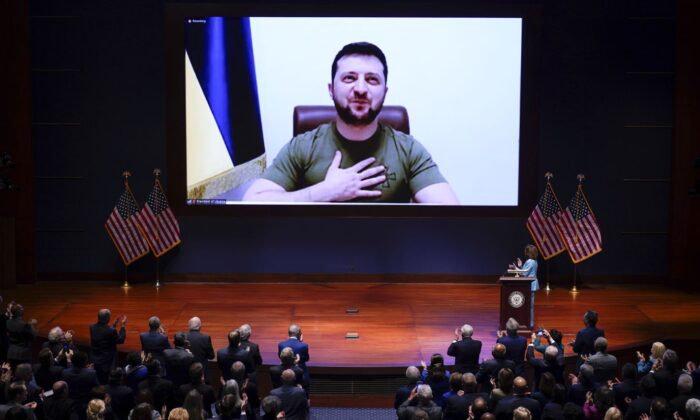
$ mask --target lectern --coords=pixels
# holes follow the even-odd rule
[[[531,323],[530,317],[531,295],[531,284],[534,279],[533,277],[509,276],[501,276],[498,281],[500,285],[500,321],[499,325],[501,330],[505,329],[506,321],[511,317],[517,320],[520,325],[528,327]]]

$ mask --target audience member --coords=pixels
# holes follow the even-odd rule
[[[568,375],[571,381],[571,386],[569,387],[567,400],[581,407],[582,407],[586,400],[587,393],[594,393],[600,385],[594,381],[594,370],[592,366],[588,364],[584,364],[580,366],[578,377],[572,374]]]
[[[42,406],[44,418],[47,420],[76,420],[80,417],[82,417],[80,412],[81,406],[74,400],[69,397],[69,391],[68,384],[64,381],[59,380],[54,383],[52,387],[53,395],[45,399],[44,400]]]
[[[86,413],[86,420],[105,420],[106,406],[105,401],[98,399],[93,399],[88,402]]]
[[[515,364],[512,360],[506,359],[506,346],[501,343],[497,343],[492,350],[493,359],[487,360],[481,364],[477,377],[477,381],[481,386],[482,392],[490,392],[492,388],[491,380],[496,379],[499,371],[504,368],[507,368],[514,372],[515,368]]]
[[[183,402],[186,395],[192,390],[197,390],[202,396],[204,409],[207,413],[207,417],[212,417],[212,412],[211,407],[216,401],[216,396],[214,388],[204,382],[204,370],[202,364],[198,362],[190,364],[188,372],[189,383],[181,385],[179,388],[179,397],[177,398],[177,402]]]
[[[402,386],[396,391],[395,396],[394,407],[397,411],[398,408],[403,402],[407,400],[411,392],[416,386],[421,379],[421,375],[419,369],[414,366],[409,366],[406,370],[405,376],[407,380],[407,384]],[[271,376],[272,374],[272,367],[271,369]]]
[[[310,382],[310,375],[306,364],[309,360],[309,345],[303,341],[303,336],[301,328],[296,324],[291,324],[288,329],[288,338],[278,343],[278,354],[286,347],[292,348],[298,357],[298,365],[304,372],[304,387],[308,389]]]
[[[100,384],[95,370],[87,366],[88,359],[87,354],[81,351],[76,351],[71,360],[73,366],[63,370],[62,375],[63,380],[68,384],[69,394],[70,398],[81,404],[84,408],[90,400],[90,391],[95,386]]]
[[[693,397],[692,391],[693,389],[693,378],[688,374],[684,373],[679,376],[677,386],[677,391],[678,395],[669,401],[669,415],[678,412],[682,418],[686,418],[685,407],[687,401]]]
[[[564,379],[563,377],[565,361],[564,357],[559,352],[555,346],[548,346],[545,351],[543,359],[536,358],[534,354],[534,343],[530,343],[527,348],[526,358],[529,364],[533,367],[534,373],[534,390],[537,391],[538,389],[540,377],[543,373],[548,372],[552,374],[556,382],[564,384]]]
[[[472,339],[473,329],[471,325],[465,324],[460,328],[455,330],[455,338],[447,350],[447,355],[455,357],[455,372],[464,373],[469,372],[475,374],[479,371],[479,358],[482,346],[482,342],[478,340]]]
[[[127,317],[124,315],[116,319],[112,326],[108,325],[111,317],[111,313],[109,309],[100,309],[98,313],[98,322],[90,326],[91,348],[91,358],[99,381],[103,384],[107,383],[109,373],[114,366],[116,361],[117,351],[117,345],[124,343],[126,336],[126,329],[125,331]],[[119,330],[115,328],[121,323]]]
[[[644,354],[638,351],[636,353],[638,359],[637,368],[639,374],[646,374],[650,372],[658,359],[660,361],[666,349],[665,345],[661,342],[654,342],[651,347],[649,358],[650,359],[646,359]]]
[[[578,332],[574,341],[570,342],[569,344],[578,355],[577,363],[576,364],[577,368],[581,366],[589,355],[594,353],[594,342],[599,337],[604,337],[604,330],[600,329],[596,327],[598,320],[598,312],[591,310],[587,310],[584,315],[583,320],[585,327]]]
[[[239,329],[241,336],[241,346],[243,347],[250,353],[256,368],[264,363],[263,362],[259,347],[259,345],[249,340],[252,334],[252,327],[248,324],[244,324],[239,327]]]
[[[282,373],[283,386],[271,390],[271,394],[280,398],[282,411],[284,411],[287,420],[301,420],[306,419],[309,411],[309,405],[306,393],[302,388],[295,385],[296,377],[295,373],[290,368]]]
[[[429,385],[423,384],[417,386],[411,393],[408,399],[400,405],[397,413],[400,420],[409,420],[415,417],[415,413],[420,410],[424,411],[430,420],[440,420],[442,417],[442,410],[433,400],[433,393]]]
[[[604,419],[605,420],[623,420],[623,416],[622,413],[618,407],[614,406],[608,409],[605,414]]]
[[[656,395],[663,397],[668,401],[674,398],[677,394],[677,385],[679,376],[683,373],[680,367],[679,359],[677,353],[671,349],[667,349],[663,354],[661,361],[661,366],[657,369],[650,373],[654,378],[656,385]]]
[[[587,420],[603,420],[603,418],[608,409],[614,406],[614,395],[611,389],[606,386],[600,386],[594,393],[588,392],[586,395],[586,400],[583,406],[584,415]]]
[[[294,371],[297,379],[296,380],[295,385],[303,384],[303,370],[296,365],[294,352],[291,347],[285,347],[279,354],[280,364],[276,366],[271,366],[269,369],[271,379],[272,387],[276,388],[282,385],[281,375],[284,370],[290,369]],[[407,398],[410,390],[407,390],[405,397]],[[416,368],[419,378],[420,374]]]
[[[122,368],[116,367],[111,370],[109,377],[108,384],[105,388],[105,390],[110,396],[110,407],[119,420],[127,420],[128,414],[134,406],[134,392],[130,387],[123,384],[124,380],[124,372]]]
[[[248,404],[253,410],[259,410],[260,406],[260,398],[257,389],[257,385],[246,373],[245,367],[243,363],[239,361],[233,363],[231,370],[231,377],[238,384],[242,396],[245,392]]]
[[[0,419],[4,420],[8,418],[9,411],[13,409],[23,410],[28,420],[37,420],[34,411],[37,407],[37,403],[33,402],[25,404],[28,396],[27,392],[27,388],[24,382],[19,381],[17,382],[12,382],[9,386],[7,393],[7,403],[0,406]],[[16,414],[21,416],[21,412]]]
[[[525,355],[527,344],[527,339],[518,335],[519,323],[513,318],[509,318],[506,323],[506,331],[498,331],[498,336],[497,343],[505,344],[506,350],[505,358],[514,362],[515,364],[515,368],[514,372],[516,376],[522,376],[524,369]]]
[[[148,319],[149,331],[140,334],[140,338],[142,351],[147,357],[149,355],[153,358],[159,360],[161,366],[165,366],[165,360],[163,354],[164,350],[172,348],[165,333],[165,330],[162,328],[160,319],[156,316],[153,316]]]
[[[23,319],[24,313],[24,307],[20,304],[13,304],[10,309],[11,313],[11,318],[6,321],[6,327],[9,345],[7,352],[7,358],[13,371],[19,363],[31,363],[32,357],[32,345],[37,333],[36,328],[37,321],[33,319],[27,322]]]
[[[196,390],[192,389],[186,395],[182,406],[188,413],[188,418],[191,420],[203,420],[206,416],[206,412],[204,411],[202,395]]]
[[[591,355],[587,358],[586,363],[590,364],[594,369],[594,379],[599,383],[606,383],[614,378],[617,372],[617,359],[614,355],[607,353],[608,340],[604,337],[598,337],[594,342],[594,346],[595,354]]]
[[[252,372],[253,364],[252,359],[249,352],[240,347],[240,333],[238,330],[234,330],[228,333],[228,347],[222,348],[217,351],[217,362],[224,380],[228,380],[231,379],[231,368],[234,362],[239,361],[243,363],[245,367],[245,371],[248,373]]]
[[[211,382],[209,371],[209,361],[214,359],[215,355],[210,336],[201,332],[202,323],[200,318],[195,316],[188,321],[188,325],[189,331],[186,338],[189,343],[189,349],[194,357],[194,361],[202,364],[204,375],[204,380],[206,384]]]
[[[126,378],[126,385],[130,387],[136,395],[138,391],[138,384],[148,376],[148,371],[143,362],[141,355],[137,352],[131,352],[127,354],[125,370]]]
[[[615,398],[616,405],[623,413],[626,412],[628,405],[627,400],[633,400],[639,396],[639,384],[636,377],[637,375],[637,368],[631,363],[626,363],[622,368],[622,382],[618,382],[613,384],[612,388]]]
[[[512,414],[515,409],[519,407],[523,407],[529,410],[533,418],[540,419],[541,415],[541,409],[538,401],[530,397],[530,394],[527,382],[525,378],[518,376],[513,380],[513,395],[502,399],[498,403],[495,408],[494,414],[498,420],[510,420]]]
[[[563,420],[564,416],[563,412],[563,408],[566,403],[566,389],[564,385],[556,383],[554,386],[551,400],[544,405],[542,409],[542,420]]]
[[[152,408],[161,408],[165,405],[172,407],[174,389],[173,384],[170,380],[160,377],[161,366],[159,361],[155,359],[151,359],[146,362],[146,367],[148,371],[148,376],[138,384],[138,399],[142,402],[149,402]],[[150,403],[148,400],[150,397]]]
[[[165,363],[165,377],[172,382],[175,390],[181,386],[189,382],[189,367],[194,361],[194,357],[188,349],[187,335],[183,332],[176,332],[174,335],[174,348],[163,350],[163,356]]]
[[[54,356],[49,348],[44,348],[39,352],[38,359],[39,363],[34,365],[33,369],[34,369],[33,375],[36,383],[41,389],[50,390],[55,382],[61,379],[62,375],[63,367],[59,365],[54,364]]]
[[[625,413],[624,420],[638,420],[641,415],[650,411],[651,403],[655,393],[656,383],[652,375],[645,375],[640,382],[640,395],[635,399],[628,403],[628,407]]]
[[[282,418],[284,418],[285,414],[282,410],[282,402],[280,398],[273,395],[269,395],[262,400],[263,420],[276,420]]]
[[[189,416],[188,411],[181,407],[177,407],[170,411],[168,415],[168,420],[189,420]]]

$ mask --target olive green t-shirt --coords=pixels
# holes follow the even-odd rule
[[[342,153],[341,168],[347,168],[369,157],[375,157],[376,161],[369,167],[384,165],[386,180],[382,183],[370,188],[383,192],[379,197],[356,199],[352,201],[408,203],[417,192],[427,186],[445,181],[437,166],[425,148],[411,136],[396,130],[389,126],[380,124],[376,133],[370,138],[364,141],[351,141],[343,138],[337,129],[334,121],[292,138],[280,151],[270,167],[263,173],[262,178],[275,182],[287,191],[295,191],[318,183],[324,180],[337,149]]]

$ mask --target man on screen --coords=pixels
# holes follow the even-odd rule
[[[347,44],[337,53],[332,66],[332,80],[328,88],[338,114],[336,120],[294,138],[282,148],[271,166],[267,168],[261,178],[254,182],[242,198],[246,201],[313,202],[362,201],[404,203],[410,202],[458,205],[458,199],[425,148],[412,137],[378,122],[377,117],[381,111],[387,90],[386,82],[388,73],[385,55],[377,46],[364,42]]]

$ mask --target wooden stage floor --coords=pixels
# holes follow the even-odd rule
[[[376,368],[406,366],[428,360],[433,353],[445,353],[457,327],[467,322],[475,328],[475,338],[483,341],[482,358],[488,359],[495,340],[498,320],[499,287],[492,285],[464,284],[362,284],[353,283],[269,284],[175,283],[156,288],[152,285],[141,284],[125,289],[115,284],[76,282],[44,282],[4,291],[5,303],[14,300],[25,305],[25,319],[37,318],[39,334],[44,337],[53,326],[75,330],[77,343],[89,344],[88,325],[94,322],[99,308],[108,307],[114,316],[127,314],[127,342],[119,348],[123,351],[140,350],[139,333],[147,330],[147,317],[158,315],[172,340],[172,334],[180,330],[186,331],[188,318],[199,315],[203,322],[202,331],[211,335],[215,348],[225,347],[227,331],[247,322],[253,327],[252,341],[259,343],[265,364],[277,364],[276,343],[286,337],[287,326],[294,321],[302,327],[305,342],[310,343],[311,367]],[[535,311],[536,325],[563,330],[565,343],[573,338],[582,325],[582,315],[588,308],[597,310],[600,315],[599,327],[604,328],[612,349],[631,347],[657,339],[697,339],[693,333],[700,328],[700,307],[697,294],[677,291],[626,286],[608,286],[603,288],[586,288],[574,294],[563,288],[537,293]],[[348,340],[343,337],[347,331],[359,332],[359,340]],[[358,308],[360,314],[348,315],[345,308]],[[446,363],[453,364],[452,358],[446,357]]]

